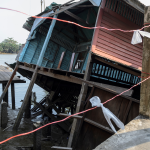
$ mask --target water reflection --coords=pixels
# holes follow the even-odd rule
[[[20,78],[26,80],[26,83],[16,83],[15,86],[15,92],[16,104],[16,108],[19,108],[20,107],[22,102],[19,101],[23,100],[29,84],[30,82],[31,81],[27,79],[22,76],[18,73],[17,72],[17,76],[18,76],[22,77]],[[0,65],[7,66],[5,63],[6,61],[9,65],[10,64],[15,62],[15,59],[17,55],[15,54],[0,54]],[[36,85],[34,85],[33,90],[31,91],[36,92],[37,100],[37,102],[41,100],[46,94],[46,93],[43,89]],[[9,103],[11,107],[11,90],[9,87]],[[0,95],[2,92],[2,87],[0,84]]]

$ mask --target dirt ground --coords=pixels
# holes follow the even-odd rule
[[[9,108],[8,109],[8,123],[6,128],[0,128],[0,141],[2,141],[12,136],[22,133],[28,132],[33,130],[33,122],[40,121],[42,121],[41,117],[32,120],[30,119],[25,119],[23,118],[19,127],[18,131],[14,131],[12,130],[12,126],[14,123],[16,118],[19,111],[20,110],[13,110]],[[66,147],[68,142],[69,134],[63,131],[56,125],[52,125],[51,128],[51,135],[49,138],[42,136],[41,141],[42,139],[41,150],[48,150],[52,149],[49,147],[54,146],[62,146]],[[0,145],[0,150],[29,150],[32,148],[23,148],[24,147],[32,147],[33,145],[33,134],[30,134],[28,135],[17,137],[8,141],[5,143]],[[44,130],[47,130],[45,129],[42,130],[42,131],[44,135]],[[23,147],[21,148],[19,147]],[[7,128],[8,127],[10,128]]]

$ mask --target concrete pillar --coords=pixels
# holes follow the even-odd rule
[[[35,132],[33,134],[33,150],[41,150],[41,130],[39,130]],[[33,130],[38,128],[42,125],[39,123],[34,123],[33,126]]]
[[[142,115],[150,118],[150,79],[146,81],[141,84],[140,101],[140,114]],[[143,72],[150,73],[150,39],[146,37],[144,37],[143,44],[143,53],[142,70]],[[144,23],[150,23],[150,6],[145,8]],[[143,80],[149,76],[147,75],[142,73],[142,77],[146,77],[141,79]],[[146,28],[145,29],[146,32],[150,32],[150,27]]]
[[[4,101],[1,105],[1,126],[2,128],[6,128],[8,121],[7,107],[7,103],[5,102]]]

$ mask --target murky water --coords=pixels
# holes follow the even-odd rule
[[[23,77],[18,73],[16,74],[19,76],[21,76],[21,80],[22,79],[26,80],[26,83],[16,83],[15,86],[15,92],[16,104],[16,108],[19,108],[20,107],[22,103],[19,101],[23,100],[29,84],[30,82],[31,81]],[[0,54],[0,65],[7,66],[5,63],[6,61],[9,65],[10,64],[15,62],[15,59],[17,55],[15,54]],[[34,85],[33,90],[31,91],[36,92],[37,100],[38,101],[40,101],[46,94],[44,90],[38,86],[36,85]],[[11,107],[11,90],[9,87],[9,103]],[[2,85],[0,85],[0,95],[2,92]]]

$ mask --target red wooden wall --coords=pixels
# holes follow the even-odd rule
[[[134,45],[131,44],[131,40],[133,35],[133,32],[129,33],[126,33],[118,31],[108,31],[104,29],[97,29],[95,32],[92,48],[92,52],[95,53],[95,54],[108,59],[122,64],[126,66],[129,66],[136,69],[141,70],[142,66],[142,53],[143,49],[142,48],[142,44]],[[105,27],[111,29],[119,28],[120,29],[127,30],[136,29],[140,29],[141,27],[135,24],[131,21],[125,18],[113,11],[105,7],[103,8],[101,8],[99,15],[97,26],[100,26]]]

